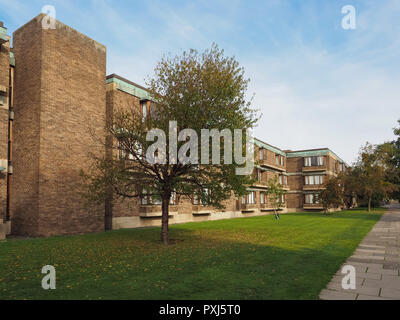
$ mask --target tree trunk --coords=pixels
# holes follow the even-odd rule
[[[372,211],[371,210],[371,204],[372,198],[371,195],[368,199],[368,212]]]
[[[169,239],[168,240],[169,224],[169,203],[170,199],[169,197],[165,199],[165,196],[162,200],[162,223],[161,238],[161,242],[166,245],[168,245]]]
[[[274,208],[275,219],[278,219],[279,218],[276,207],[274,205],[273,210]]]

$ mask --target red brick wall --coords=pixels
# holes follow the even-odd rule
[[[106,111],[105,92],[106,48],[69,27],[57,22],[56,29],[41,30],[41,15],[36,18],[15,32],[14,41],[16,64],[15,103],[15,144],[14,205],[15,233],[40,236],[94,232],[104,230],[104,206],[94,209],[86,210],[82,199],[79,194],[80,171],[89,165],[89,152],[100,155],[105,153],[104,138],[105,117]]]
[[[6,94],[0,93],[5,104],[6,105],[0,106],[0,160],[8,160],[8,139],[9,105],[8,101],[9,87],[10,51],[10,40],[0,46],[0,86],[6,87]],[[7,183],[7,172],[0,172],[0,225],[5,217],[6,213]]]
[[[15,110],[13,154],[15,160],[13,165],[14,169],[12,190],[12,233],[32,236],[39,235],[38,229],[39,219],[39,175],[40,123],[41,83],[42,55],[42,33],[36,26],[36,21],[31,21],[22,28],[16,31],[13,36],[14,53],[16,61],[15,74],[15,83],[14,104]]]
[[[117,89],[116,85],[112,83],[107,84],[107,92],[106,96],[107,106],[107,117],[108,121],[112,121],[113,113],[119,110],[128,110],[135,109],[139,110],[140,106],[140,99],[137,97]],[[124,217],[139,216],[140,199],[126,199],[123,201],[118,201],[114,200],[111,206],[111,201],[106,201],[106,216],[111,222],[112,217]],[[112,152],[114,157],[117,157],[117,151],[110,151],[113,149],[108,149],[108,156],[112,156],[110,152]],[[108,140],[109,146],[115,146],[116,141]],[[112,228],[110,224],[108,228]]]
[[[302,169],[304,165],[304,158],[300,157],[296,157],[294,158],[288,158],[287,161],[287,172],[289,173],[293,173],[302,172]]]

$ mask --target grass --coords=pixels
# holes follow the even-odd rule
[[[20,240],[16,239],[0,242],[0,299],[315,299],[344,261],[351,255],[362,239],[379,219],[384,210],[378,209],[369,214],[363,210],[353,210],[330,214],[314,213],[297,213],[282,215],[280,221],[276,221],[273,216],[266,216],[186,224],[171,226],[170,234],[173,244],[167,247],[158,243],[160,228],[111,231],[107,233],[39,239]],[[54,265],[57,273],[57,290],[42,290],[41,285],[42,276],[41,270],[44,265]]]

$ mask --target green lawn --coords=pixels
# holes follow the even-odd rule
[[[362,239],[377,221],[385,210],[379,209],[369,214],[359,209],[326,215],[321,213],[298,213],[282,215],[280,221],[276,221],[273,216],[268,216],[176,225],[171,227],[170,236],[174,243],[167,247],[158,243],[160,228],[124,230],[80,236],[56,237],[46,239],[12,240],[0,243],[0,299],[315,299],[344,261],[351,255]],[[41,270],[44,265],[53,265],[57,272],[57,289],[45,291],[41,287]]]

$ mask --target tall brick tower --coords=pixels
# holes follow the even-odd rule
[[[16,61],[15,72],[15,108],[13,182],[12,187],[12,234],[35,236],[46,236],[104,231],[104,207],[85,209],[84,203],[79,194],[80,170],[88,167],[89,152],[99,155],[105,154],[104,135],[106,108],[106,47],[56,20],[54,29],[47,29],[42,26],[45,15],[41,14],[14,32],[13,49]]]
[[[10,62],[10,38],[7,34],[7,30],[4,26],[2,22],[0,22],[0,240],[4,238],[7,233],[9,233],[8,227],[9,223],[8,222],[9,218],[7,209],[8,207],[8,186],[9,154],[8,152],[9,148],[9,140],[10,136],[9,131],[9,123],[11,107],[10,80],[11,73]]]

